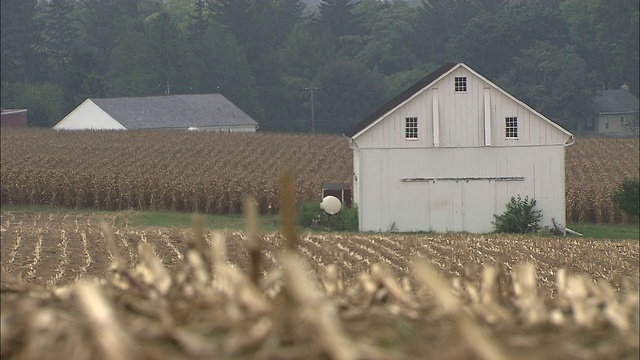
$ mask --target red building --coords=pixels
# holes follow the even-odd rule
[[[0,127],[4,128],[6,127],[23,128],[27,128],[27,109],[2,109],[0,119]]]

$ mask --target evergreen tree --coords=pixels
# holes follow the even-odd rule
[[[360,64],[346,61],[337,61],[325,67],[318,77],[317,86],[317,115],[316,128],[318,132],[342,133],[377,109],[386,99],[387,89],[382,75],[374,71],[370,71]]]
[[[469,20],[485,12],[492,12],[501,7],[506,2],[503,0],[423,0],[418,8],[418,15],[413,26],[413,31],[410,41],[411,51],[425,62],[441,63],[452,60],[447,52],[447,48],[452,39],[461,34]]]
[[[417,15],[416,11],[408,6],[405,2],[395,2],[390,5],[369,5],[374,11],[366,14],[364,27],[368,30],[364,40],[364,45],[361,51],[355,56],[355,60],[371,69],[375,68],[387,75],[416,68],[420,62],[408,46],[408,39],[412,32],[411,25]],[[370,1],[364,1],[360,4],[368,4]]]
[[[557,7],[535,3],[524,2],[513,5],[505,6],[494,12],[483,12],[469,21],[460,34],[452,39],[448,47],[448,52],[455,59],[463,61],[484,75],[490,78],[496,78],[513,66],[513,58],[522,51],[532,46],[537,41],[546,41],[560,47],[569,42],[567,23],[562,17]]]
[[[327,29],[338,39],[343,36],[348,35],[359,35],[362,31],[362,19],[354,11],[355,6],[359,3],[358,1],[346,0],[322,0],[319,6],[319,16],[317,21],[321,28]]]
[[[42,40],[40,36],[40,24],[37,19],[38,11],[36,0],[1,0],[0,5],[0,24],[1,72],[1,80],[3,84],[30,81],[43,81],[45,67],[38,51],[42,44]]]
[[[83,46],[93,48],[100,56],[101,60],[101,65],[100,72],[106,74],[110,68],[111,62],[111,53],[116,46],[119,38],[123,35],[133,31],[133,27],[138,19],[138,6],[142,4],[138,1],[118,0],[79,0],[79,15],[83,38]]]
[[[52,0],[44,5],[42,17],[43,21],[43,26],[44,50],[47,56],[52,72],[59,81],[69,61],[73,49],[77,34],[77,25],[73,15],[74,8],[74,4],[73,0]]]

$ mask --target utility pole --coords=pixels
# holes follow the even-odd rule
[[[315,125],[314,106],[314,89],[313,82],[312,80],[311,85],[308,89],[310,90],[310,94],[311,114],[311,132],[314,133],[315,133]]]

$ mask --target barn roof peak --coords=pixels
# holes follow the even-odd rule
[[[550,125],[559,130],[571,138],[574,136],[568,131],[548,118],[504,90],[462,62],[445,62],[442,66],[431,73],[411,86],[406,90],[392,99],[370,115],[345,132],[344,135],[352,139],[358,136],[390,114],[405,103],[424,91],[444,77],[458,68],[462,67],[511,99],[535,114]]]

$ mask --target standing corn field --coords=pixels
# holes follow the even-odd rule
[[[109,210],[131,209],[169,210],[218,214],[240,213],[243,197],[248,194],[257,199],[260,214],[278,213],[279,188],[277,182],[279,169],[291,166],[296,180],[296,198],[300,201],[318,201],[323,183],[329,181],[350,183],[352,179],[352,155],[345,138],[333,135],[253,134],[190,133],[177,131],[79,132],[57,132],[39,129],[20,130],[4,129],[1,135],[1,199],[3,204],[26,204]],[[567,148],[566,163],[566,200],[567,222],[621,223],[630,221],[612,202],[612,192],[625,176],[638,178],[639,164],[639,138],[578,138],[575,144]]]

